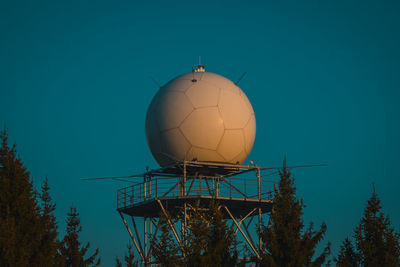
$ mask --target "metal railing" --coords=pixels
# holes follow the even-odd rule
[[[117,209],[128,207],[155,198],[184,198],[190,196],[204,196],[220,198],[234,198],[258,200],[273,200],[274,194],[275,182],[262,180],[234,177],[211,177],[200,176],[196,177],[157,177],[147,178],[145,182],[140,183],[118,190],[117,197]]]

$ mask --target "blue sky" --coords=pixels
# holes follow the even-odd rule
[[[129,237],[116,210],[116,190],[126,185],[116,182],[84,182],[79,178],[127,175],[144,171],[146,166],[158,167],[147,147],[144,131],[144,121],[147,108],[157,88],[148,76],[163,84],[180,74],[189,72],[201,56],[207,70],[237,80],[244,71],[248,73],[239,84],[252,103],[257,119],[257,136],[250,158],[262,166],[279,166],[286,152],[289,165],[327,163],[329,167],[294,170],[298,194],[306,201],[305,220],[319,224],[324,220],[328,226],[326,239],[332,242],[334,255],[343,239],[351,234],[361,216],[374,182],[385,213],[389,214],[396,229],[400,229],[400,212],[398,208],[400,132],[400,74],[400,2],[396,1],[217,1],[0,1],[0,124],[8,127],[10,140],[17,143],[19,153],[32,175],[35,185],[39,186],[47,174],[57,208],[56,214],[61,232],[65,229],[65,216],[71,203],[78,207],[83,227],[82,239],[101,249],[103,267],[113,264],[115,256],[122,257]]]

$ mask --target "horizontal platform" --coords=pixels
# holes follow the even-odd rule
[[[185,202],[194,205],[199,201],[200,207],[209,207],[210,202],[212,199],[216,200],[219,204],[227,206],[227,207],[235,218],[239,218],[246,215],[255,208],[261,208],[261,212],[264,213],[270,212],[272,208],[273,200],[269,199],[263,199],[232,197],[215,197],[207,195],[191,195],[189,196],[169,196],[158,198],[156,197],[147,199],[143,201],[131,205],[118,208],[118,211],[131,216],[140,217],[160,217],[161,212],[161,208],[158,202],[160,200],[165,209],[173,216],[181,212]],[[226,216],[228,218],[227,213]]]
[[[201,207],[208,208],[211,200],[215,199],[222,205],[226,206],[235,218],[243,217],[256,208],[261,208],[262,213],[271,212],[275,191],[276,193],[276,183],[273,181],[266,181],[261,179],[263,170],[271,170],[271,168],[262,168],[254,164],[249,166],[208,162],[199,162],[183,161],[155,170],[148,171],[141,175],[137,175],[143,177],[143,181],[127,187],[119,189],[117,193],[117,210],[128,215],[138,217],[159,217],[162,210],[159,202],[160,200],[163,206],[173,217],[183,211],[185,202],[194,206],[198,202]]]
[[[192,176],[202,174],[200,175],[213,176],[227,176],[236,175],[240,173],[244,173],[252,171],[276,169],[277,168],[261,168],[255,165],[242,165],[225,163],[213,162],[189,161],[183,161],[181,162],[177,162],[167,166],[157,169],[149,170],[144,173],[131,176],[132,177],[155,176],[162,177],[166,177],[184,175]]]

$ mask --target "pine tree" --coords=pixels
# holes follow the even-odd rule
[[[395,232],[391,225],[390,219],[381,212],[381,207],[380,202],[374,189],[372,196],[369,200],[360,223],[355,230],[355,235],[354,235],[359,256],[360,263],[364,266],[400,266],[400,234]]]
[[[237,244],[233,228],[228,226],[227,221],[223,216],[224,216],[223,212],[220,210],[221,206],[216,202],[211,202],[210,208],[211,214],[210,223],[211,229],[209,239],[209,243],[207,247],[206,254],[208,257],[209,261],[208,261],[211,265],[216,264],[213,266],[242,266],[243,264],[239,261],[238,256]]]
[[[294,184],[294,179],[286,166],[286,156],[283,163],[283,168],[279,171],[280,177],[279,190],[276,190],[273,208],[270,217],[270,227],[264,227],[260,234],[263,242],[263,248],[261,265],[264,266],[321,266],[326,260],[330,252],[330,243],[326,246],[321,254],[313,260],[316,247],[323,238],[325,234],[327,227],[323,222],[319,231],[313,231],[313,224],[312,222],[306,230],[302,218],[304,206],[303,201],[296,196],[296,188]]]
[[[100,263],[100,258],[96,259],[98,256],[99,252],[98,248],[90,257],[85,258],[87,252],[90,246],[89,242],[85,246],[81,246],[81,242],[79,240],[79,234],[82,230],[80,223],[79,213],[77,211],[75,207],[71,207],[66,219],[67,225],[67,231],[66,235],[63,239],[60,248],[60,253],[64,260],[66,266],[70,267],[93,266],[98,266]]]
[[[395,232],[391,225],[390,219],[381,212],[381,207],[380,202],[374,189],[371,197],[368,201],[364,214],[359,224],[354,231],[355,247],[347,237],[343,244],[336,260],[337,265],[342,267],[353,266],[390,266],[400,266],[400,234]]]
[[[134,252],[131,242],[129,242],[127,246],[128,252],[125,256],[124,258],[126,266],[129,267],[137,267],[138,265],[137,261],[135,261]]]
[[[198,201],[195,206],[191,207],[188,226],[188,233],[187,237],[185,250],[186,252],[186,256],[184,260],[187,266],[207,266],[208,259],[205,255],[209,243],[211,229],[210,224],[210,214],[204,210],[200,209]]]
[[[1,266],[39,266],[41,263],[36,254],[38,247],[40,247],[42,230],[41,221],[40,207],[37,202],[36,195],[32,182],[30,180],[30,174],[23,165],[22,160],[16,155],[16,146],[9,147],[7,142],[8,140],[7,131],[0,132],[1,145],[0,146],[0,260]]]
[[[227,225],[227,221],[223,218],[223,214],[217,202],[211,202],[209,209],[201,209],[198,204],[190,208],[190,212],[188,227],[188,234],[184,245],[185,257],[181,257],[181,251],[179,246],[171,234],[170,229],[165,217],[161,217],[161,235],[155,243],[155,247],[153,254],[158,262],[163,266],[240,266],[244,265],[238,259],[238,254],[235,236],[232,228]]]
[[[119,259],[118,257],[115,258],[116,264],[115,266],[118,267],[122,267],[122,263]]]
[[[40,197],[41,201],[42,219],[42,224],[44,228],[44,233],[42,238],[42,242],[40,250],[44,257],[44,262],[49,264],[46,266],[55,266],[51,263],[56,263],[58,244],[58,239],[57,224],[54,212],[56,208],[56,204],[52,202],[52,199],[49,193],[50,188],[48,184],[47,176],[44,182],[41,187],[41,193]]]
[[[346,238],[343,243],[343,245],[342,245],[338,256],[335,260],[337,266],[344,267],[355,267],[359,266],[359,264],[358,255],[353,246],[349,238]]]
[[[238,254],[235,235],[233,229],[227,225],[227,221],[223,217],[224,215],[220,208],[222,207],[215,201],[210,202],[209,210],[204,211],[200,210],[194,211],[200,215],[196,216],[199,220],[192,220],[189,225],[192,232],[200,232],[201,234],[192,238],[196,240],[205,240],[204,252],[200,259],[201,264],[197,266],[240,266],[241,264],[238,259]],[[189,256],[187,265],[192,266],[197,262]],[[194,229],[198,226],[199,230]]]
[[[183,266],[183,262],[180,256],[180,248],[172,236],[169,225],[167,219],[164,215],[160,215],[159,223],[160,225],[161,234],[152,244],[153,247],[152,254],[157,262],[164,267],[168,267]]]
[[[129,242],[127,246],[128,250],[128,252],[124,257],[124,261],[127,267],[137,267],[139,262],[135,261],[134,251],[131,242]],[[116,267],[122,267],[122,262],[118,259],[120,258],[116,257]]]
[[[30,264],[32,266],[34,265],[46,267],[47,266],[60,266],[58,250],[59,245],[57,227],[57,222],[55,217],[54,212],[56,208],[56,204],[52,202],[52,199],[50,195],[50,188],[48,184],[47,176],[41,186],[41,191],[38,195],[40,202],[40,222],[41,226],[40,231],[40,241],[37,247],[36,246],[35,256]]]

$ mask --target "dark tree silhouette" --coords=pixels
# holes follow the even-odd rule
[[[124,259],[125,265],[128,267],[137,267],[139,262],[135,261],[134,251],[131,242],[129,242],[127,246],[128,252],[129,253],[125,254]],[[116,257],[116,267],[122,267],[122,262],[118,259],[120,258]]]
[[[16,155],[16,146],[9,147],[8,140],[7,131],[3,130],[0,134],[1,143],[0,148],[0,260],[1,266],[46,266],[40,257],[37,252],[42,243],[43,231],[41,214],[41,210],[36,198],[37,194],[30,179],[30,174],[23,165],[22,160]]]
[[[210,230],[209,234],[208,243],[205,253],[208,264],[214,266],[244,266],[244,263],[239,260],[238,257],[237,243],[233,228],[228,226],[227,222],[221,209],[222,207],[216,202],[211,202],[209,213],[209,220]]]
[[[371,197],[368,201],[364,214],[359,224],[356,228],[354,232],[355,245],[356,249],[354,249],[349,239],[345,239],[344,243],[336,260],[337,266],[378,266],[400,266],[400,234],[396,232],[392,226],[389,217],[384,215],[381,211],[380,201],[374,189]]]
[[[122,264],[118,257],[116,257],[115,260],[116,262],[115,263],[116,265],[114,266],[118,267],[122,267]]]
[[[61,243],[60,249],[60,253],[64,260],[66,266],[76,267],[87,266],[98,266],[100,263],[100,258],[97,259],[100,250],[97,249],[92,255],[85,258],[91,243],[88,243],[84,246],[81,245],[81,241],[79,239],[79,234],[82,230],[80,223],[79,213],[77,211],[75,207],[71,207],[66,219],[67,225],[67,232]]]
[[[274,266],[278,267],[285,266],[320,266],[325,263],[330,252],[330,243],[326,246],[321,254],[314,259],[315,250],[318,244],[324,237],[327,227],[323,222],[319,231],[314,231],[312,222],[306,230],[302,218],[304,205],[302,199],[297,197],[295,184],[290,172],[286,165],[286,156],[283,163],[283,168],[279,171],[280,177],[279,186],[279,190],[276,190],[273,208],[270,217],[270,226],[262,228],[261,237],[263,242],[262,249],[263,247],[261,266]]]
[[[40,242],[37,248],[36,257],[38,262],[38,266],[58,266],[62,265],[62,262],[59,253],[58,255],[59,240],[58,242],[57,222],[55,217],[54,212],[56,208],[56,204],[52,202],[52,199],[50,195],[50,188],[48,184],[47,176],[41,186],[41,191],[39,195],[40,204],[41,210],[40,209],[41,216],[40,220],[41,226],[41,235]]]
[[[349,238],[346,238],[343,243],[343,245],[342,245],[338,256],[335,260],[337,266],[346,267],[355,267],[359,266],[359,261],[358,256]]]
[[[242,264],[238,259],[238,253],[236,245],[236,240],[233,229],[227,225],[227,221],[224,219],[222,211],[220,210],[221,206],[216,202],[212,201],[208,210],[201,210],[198,206],[193,209],[191,221],[189,223],[190,235],[189,233],[188,254],[186,261],[186,266],[239,266]]]
[[[127,246],[128,252],[125,256],[124,258],[126,266],[129,267],[137,267],[138,265],[137,261],[135,261],[134,251],[132,245],[130,241]]]

